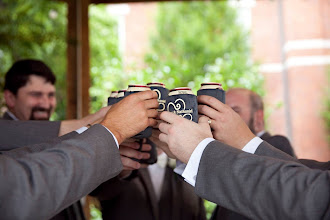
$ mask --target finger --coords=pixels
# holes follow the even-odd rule
[[[166,134],[162,133],[159,135],[159,140],[167,144],[168,144],[168,136]]]
[[[138,143],[135,141],[137,140],[133,138],[129,138],[125,140],[122,144],[127,143],[132,143],[130,142]]]
[[[164,121],[160,120],[159,121],[156,117],[156,123],[153,127],[153,129],[157,129],[158,131],[159,124]]]
[[[140,164],[140,163],[129,158],[122,156],[121,155],[121,160],[124,167],[131,169],[139,169],[141,165]]]
[[[119,146],[124,146],[134,149],[139,149],[140,147],[139,143],[135,142],[130,142],[126,141],[124,142]]]
[[[149,109],[156,109],[157,111],[159,104],[158,102],[157,99],[148,99],[150,100],[145,100],[144,103],[146,108]],[[158,114],[158,111],[157,112]]]
[[[157,138],[157,140],[160,133],[161,133],[159,129],[153,129],[152,132],[152,137]]]
[[[198,124],[202,124],[206,123],[209,124],[209,122],[210,118],[206,116],[201,116],[200,118],[199,116]]]
[[[211,123],[212,125],[212,119],[211,119],[206,116],[201,116],[199,119],[198,124],[204,127],[205,128],[206,128],[210,129]],[[215,122],[214,119],[213,122]]]
[[[120,155],[132,158],[141,159],[142,157],[142,152],[136,150],[123,146],[121,146],[119,150],[120,151]]]
[[[150,153],[144,152],[141,153],[142,155],[141,159],[149,159],[150,157]]]
[[[164,121],[170,123],[174,123],[175,121],[182,120],[182,117],[179,116],[171,112],[165,111],[160,114],[160,118]]]
[[[132,171],[136,169],[134,167],[134,169],[130,167],[124,166],[123,167],[123,171]]]
[[[150,144],[143,144],[141,150],[142,151],[150,151],[152,148]]]
[[[212,119],[216,119],[219,114],[220,114],[222,113],[206,105],[198,105],[198,112]]]
[[[140,168],[146,168],[150,165],[146,164],[142,163],[144,164],[140,164]]]
[[[160,120],[160,116],[161,112],[158,112],[158,114],[156,118],[158,120]]]
[[[157,123],[157,121],[156,120],[152,118],[148,118],[148,126],[151,126],[152,127],[156,125]]]
[[[134,94],[138,95],[139,98],[143,100],[153,99],[157,99],[158,98],[158,94],[156,92],[148,90],[149,91],[145,91],[136,93]]]
[[[168,134],[168,131],[171,125],[166,123],[160,123],[159,128],[160,132],[167,134]]]
[[[211,96],[203,95],[201,95],[197,97],[198,101],[198,103],[201,103],[207,105],[216,110],[220,112],[222,112],[225,107],[226,109],[226,105],[222,103],[222,102],[215,98]]]
[[[150,118],[156,118],[158,114],[158,111],[155,109],[148,109],[147,112],[147,116]]]

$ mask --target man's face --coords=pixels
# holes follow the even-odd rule
[[[226,94],[226,104],[230,106],[236,113],[238,113],[243,120],[249,127],[252,132],[255,133],[254,124],[254,119],[252,116],[251,108],[250,99],[248,92],[237,90],[239,91],[234,90],[230,91],[230,89]]]
[[[53,86],[50,82],[46,82],[44,78],[34,75],[30,75],[29,79],[26,85],[20,88],[15,97],[13,94],[13,101],[11,107],[7,104],[12,112],[18,119],[23,120],[48,120],[53,112],[56,106],[56,98],[55,94],[56,90],[54,84]]]

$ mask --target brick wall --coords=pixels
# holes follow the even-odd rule
[[[326,91],[329,87],[327,79],[327,66],[330,67],[330,29],[329,22],[330,2],[327,0],[293,0],[287,1],[283,0],[283,12],[284,24],[283,28],[285,35],[285,53],[287,65],[289,92],[289,108],[291,117],[292,133],[292,142],[298,158],[309,158],[324,161],[330,160],[330,149],[326,140],[326,132],[323,121],[320,115],[324,107],[322,103],[326,95]],[[265,98],[266,106],[274,107],[278,103],[284,103],[281,57],[281,47],[279,37],[278,1],[256,1],[256,5],[252,9],[252,39],[253,55],[254,59],[264,64],[262,69],[266,80],[265,86],[267,93]],[[267,121],[269,129],[273,134],[277,133],[287,135],[285,124],[285,119],[284,106],[278,109],[272,109],[272,113]]]

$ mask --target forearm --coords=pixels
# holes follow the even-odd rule
[[[310,169],[303,165],[294,161],[286,161],[263,156],[259,156],[248,154],[218,142],[213,142],[204,150],[197,177],[196,188],[197,194],[224,207],[238,212],[253,219],[268,219],[323,219],[327,212],[329,215],[330,173]]]
[[[8,156],[17,158],[20,157],[25,156],[26,154],[39,152],[50,148],[59,143],[62,141],[72,138],[76,137],[79,134],[76,132],[71,132],[67,134],[60,137],[54,138],[47,142],[36,144],[31,145],[22,147],[16,148],[12,150],[4,151],[0,151],[0,155],[1,154]]]
[[[86,195],[103,182],[114,176],[118,175],[122,168],[119,152],[112,135],[101,126],[99,125],[90,129],[82,134],[77,138],[70,139],[60,142],[50,149],[37,153],[27,155],[18,159],[2,155],[0,162],[2,163],[1,167],[10,167],[0,173],[2,179],[7,180],[2,182],[0,189],[2,198],[6,198],[6,202],[1,205],[0,210],[4,218],[23,219],[29,218],[38,219],[47,219],[57,212]],[[19,207],[20,211],[16,212]]]
[[[0,120],[0,150],[2,151],[7,150],[11,150],[16,148],[48,141],[53,138],[57,137],[60,129],[60,121],[53,122],[49,121],[18,121],[4,120]]]

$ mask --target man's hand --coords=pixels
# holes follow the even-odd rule
[[[157,93],[153,91],[145,91],[129,95],[119,102],[113,105],[107,113],[101,124],[109,129],[115,136],[120,145],[124,140],[137,134],[142,131],[149,126],[152,126],[156,124],[157,108],[158,108]]]
[[[159,139],[163,142],[167,143],[169,147],[170,152],[177,158],[184,163],[188,163],[189,158],[199,143],[206,138],[212,137],[211,130],[208,123],[208,118],[204,116],[200,117],[198,124],[174,114],[175,113],[167,112],[166,111],[161,113],[160,117],[164,122],[159,124],[159,129],[162,133],[159,135]]]
[[[251,139],[255,137],[248,127],[238,114],[229,107],[229,106],[224,104],[215,98],[214,97],[202,95],[198,97],[198,102],[206,105],[198,105],[198,112],[210,118],[211,122],[210,126],[213,130],[213,135],[215,139],[238,149],[242,149]]]
[[[148,159],[151,155],[145,151],[151,151],[151,145],[147,144],[143,144],[140,152],[139,150],[140,144],[136,142],[130,142],[128,141],[123,143],[119,146],[120,156],[121,154],[121,160],[123,164],[124,170],[132,170],[141,168],[141,164],[138,162],[131,159],[131,158],[140,159]]]
[[[168,143],[165,143],[159,140],[159,136],[161,133],[158,128],[153,128],[152,132],[152,136],[148,138],[151,140],[149,141],[151,141],[160,149],[165,152],[168,156],[169,157],[175,159],[176,159],[175,155],[173,154],[172,153],[169,148],[167,144]]]

